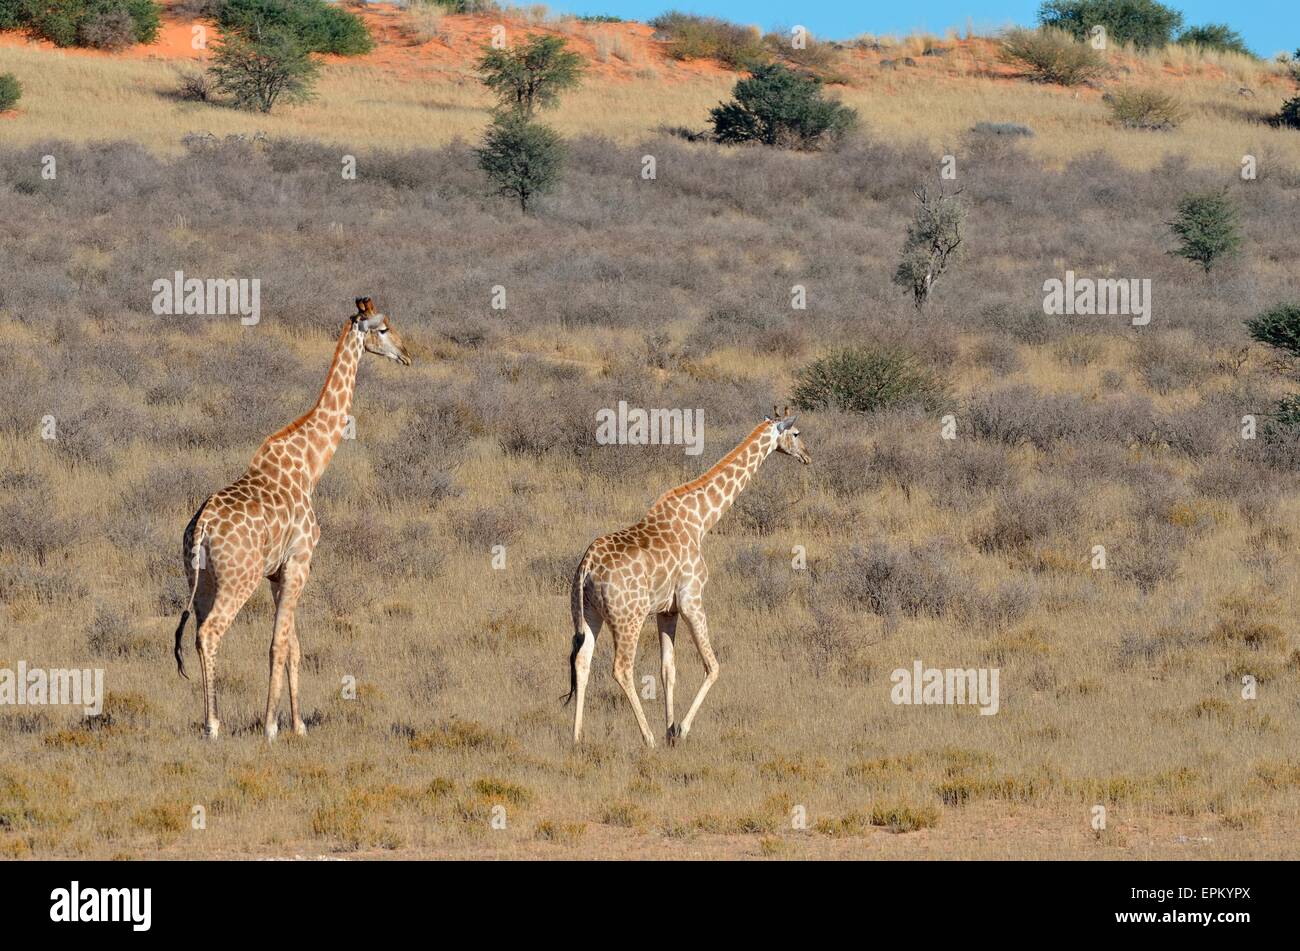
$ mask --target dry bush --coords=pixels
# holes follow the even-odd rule
[[[854,548],[838,556],[831,571],[829,583],[837,598],[849,605],[865,609],[879,615],[942,616],[954,608],[964,596],[967,586],[938,548],[903,548],[875,542],[866,549]]]
[[[1186,110],[1176,97],[1158,88],[1143,88],[1129,87],[1108,95],[1108,104],[1114,121],[1127,128],[1164,131],[1177,128],[1186,118]]]
[[[1001,54],[1004,61],[1024,68],[1030,77],[1038,81],[1069,86],[1081,85],[1099,78],[1107,70],[1105,61],[1096,50],[1061,31],[1045,28],[1037,30],[1016,29],[1008,32],[1002,41]]]

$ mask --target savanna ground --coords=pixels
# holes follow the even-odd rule
[[[109,699],[96,720],[62,708],[0,709],[0,852],[11,857],[259,856],[1292,857],[1300,802],[1300,655],[1292,599],[1300,566],[1300,451],[1239,438],[1243,414],[1265,414],[1295,375],[1246,339],[1243,320],[1300,292],[1294,210],[1300,191],[1297,138],[1262,126],[1218,76],[1178,82],[1195,118],[1171,135],[1113,130],[1099,101],[993,77],[885,79],[844,93],[862,104],[868,128],[836,152],[808,155],[687,143],[654,131],[662,121],[695,127],[732,80],[700,73],[650,100],[627,78],[629,113],[616,115],[597,84],[565,101],[557,125],[574,137],[564,183],[527,218],[486,192],[468,145],[449,139],[482,125],[486,99],[454,80],[376,88],[375,129],[354,66],[329,69],[322,101],[269,121],[163,100],[148,61],[0,48],[0,68],[47,62],[0,152],[0,666],[104,667]],[[592,536],[634,522],[662,490],[701,472],[789,394],[796,368],[844,344],[884,345],[914,354],[950,392],[940,412],[805,413],[800,422],[813,466],[774,456],[705,544],[713,575],[705,596],[722,673],[686,742],[645,751],[600,641],[582,748],[572,748],[567,674],[570,572]],[[225,737],[201,740],[199,685],[176,677],[170,639],[185,598],[180,533],[201,499],[240,474],[258,443],[315,399],[338,331],[355,296],[372,293],[405,337],[416,364],[363,363],[356,400],[357,438],[343,444],[316,495],[324,534],[299,612],[308,736],[261,737],[271,610],[264,588],[221,643],[218,680]],[[918,183],[937,182],[941,139],[956,156],[969,214],[969,253],[920,315],[890,282]],[[1184,192],[1225,184],[1243,209],[1244,253],[1210,277],[1171,256],[1166,222]],[[1000,667],[1001,712],[891,704],[889,673],[919,658],[928,666]],[[174,272],[261,279],[263,321],[153,315],[151,283]],[[1153,280],[1154,318],[1043,316],[1042,282],[1065,272]],[[596,446],[595,410],[618,404],[703,409],[706,450]],[[78,75],[120,84],[121,93],[59,127],[41,114],[40,83],[72,92]],[[979,118],[1028,122],[1040,135],[1024,144],[963,132]],[[392,119],[407,107],[448,128],[437,149],[409,150],[422,133]],[[186,131],[267,128],[270,141],[178,144]],[[679,715],[702,676],[685,633],[679,641]],[[638,678],[659,673],[651,626],[638,657]],[[1264,156],[1258,181],[1239,180],[1242,153]],[[144,98],[164,104],[146,125],[128,121]],[[933,99],[920,128],[902,130],[902,116]],[[358,156],[357,181],[339,177],[343,152]],[[957,439],[940,439],[940,413],[956,415]],[[793,284],[808,288],[807,310],[790,309]],[[1258,699],[1241,699],[1242,676],[1259,680]],[[640,178],[644,154],[657,157],[657,180]],[[58,178],[40,177],[44,154],[58,157]],[[1108,807],[1106,831],[1090,827],[1094,805]],[[1096,544],[1107,547],[1107,570],[1090,567]],[[491,309],[493,286],[506,287],[507,309]],[[193,806],[206,808],[207,829],[191,829]],[[111,129],[90,116],[120,110]],[[661,734],[662,704],[645,704]]]

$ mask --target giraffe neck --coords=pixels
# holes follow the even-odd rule
[[[764,422],[757,427],[736,447],[700,477],[669,493],[680,498],[694,501],[700,514],[700,537],[707,533],[729,509],[776,446],[776,435],[770,423]]]
[[[254,460],[254,467],[264,458],[282,459],[287,452],[287,462],[300,461],[306,474],[306,491],[310,494],[322,476],[343,437],[348,420],[358,367],[363,348],[363,335],[349,323],[342,331],[323,387],[317,401],[307,413],[266,441]]]

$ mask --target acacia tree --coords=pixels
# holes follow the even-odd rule
[[[310,98],[319,67],[307,49],[290,33],[281,28],[262,28],[254,38],[232,31],[213,47],[211,72],[216,88],[230,96],[233,105],[268,113],[278,101],[302,101]]]
[[[734,99],[711,110],[710,117],[717,140],[726,143],[759,142],[766,145],[814,150],[824,144],[838,141],[855,126],[858,116],[854,109],[824,97],[820,80],[812,76],[805,76],[778,63],[755,66],[750,76],[737,82],[733,90]]]
[[[933,196],[923,187],[913,191],[919,205],[913,221],[909,224],[902,259],[895,272],[893,281],[911,293],[917,310],[921,309],[927,301],[936,281],[959,257],[964,239],[966,211],[957,198],[961,190],[948,194],[941,190]]]
[[[1180,200],[1177,217],[1168,224],[1178,240],[1178,245],[1170,253],[1200,264],[1207,275],[1219,259],[1235,251],[1243,240],[1239,227],[1239,211],[1225,189],[1191,194]]]
[[[1040,8],[1039,19],[1044,26],[1065,30],[1079,40],[1088,40],[1094,27],[1104,26],[1109,40],[1117,44],[1131,43],[1141,49],[1162,47],[1169,44],[1183,23],[1183,14],[1154,0],[1046,0]]]
[[[565,152],[564,143],[555,131],[517,111],[500,111],[486,133],[483,145],[476,150],[479,165],[494,185],[497,193],[516,199],[525,215],[533,197],[549,189],[558,179]]]
[[[481,81],[495,93],[502,108],[520,112],[530,118],[537,109],[551,106],[557,101],[559,92],[578,86],[586,64],[581,56],[568,49],[565,38],[548,35],[535,35],[517,47],[506,49],[485,48],[477,66]]]

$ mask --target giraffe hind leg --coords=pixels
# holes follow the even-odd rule
[[[603,624],[601,617],[593,612],[585,612],[580,628],[574,635],[574,652],[571,660],[573,673],[573,692],[576,697],[574,724],[574,744],[580,742],[583,725],[586,692],[596,643]]]
[[[244,579],[240,583],[217,589],[211,609],[198,628],[196,639],[202,673],[205,710],[205,734],[214,740],[220,733],[215,682],[217,649],[221,639],[229,628],[235,617],[253,591],[257,581]]]
[[[676,677],[675,656],[675,639],[678,616],[674,613],[657,614],[657,624],[660,637],[661,663],[667,731],[667,743],[673,746],[681,733],[674,719],[674,693]]]
[[[646,745],[652,749],[655,745],[654,737],[650,730],[635,687],[634,664],[638,637],[644,618],[639,621],[621,622],[613,625],[615,638],[614,677],[630,701],[639,727]]]

